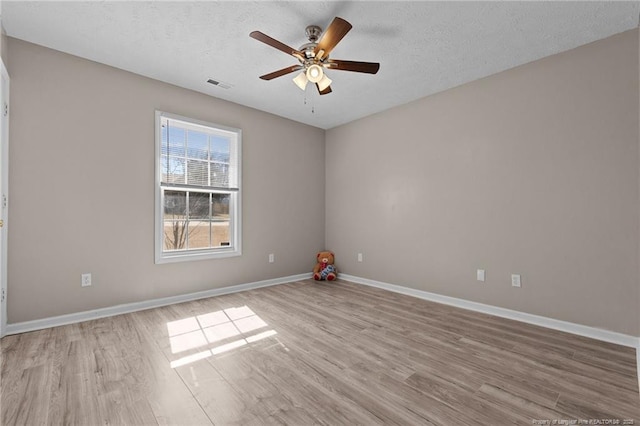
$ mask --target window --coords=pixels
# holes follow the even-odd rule
[[[241,255],[240,220],[240,170],[241,130],[203,122],[156,111],[156,217],[155,262],[160,263]]]

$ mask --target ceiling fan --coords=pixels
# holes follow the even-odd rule
[[[330,59],[329,54],[340,41],[351,29],[352,25],[342,18],[336,17],[323,34],[319,26],[311,25],[306,28],[306,35],[309,41],[298,49],[294,49],[279,41],[274,39],[259,31],[250,32],[251,37],[298,59],[300,63],[259,77],[264,80],[270,80],[294,72],[302,70],[303,71],[292,80],[300,89],[305,90],[308,82],[314,83],[321,96],[332,92],[330,85],[332,81],[326,74],[325,69],[348,71],[373,74],[378,72],[380,64],[376,63]]]

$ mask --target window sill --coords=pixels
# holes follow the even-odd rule
[[[197,251],[190,252],[168,253],[156,254],[155,264],[159,264],[194,261],[226,258],[239,256],[242,254],[240,249],[230,249],[226,250],[206,251],[197,252]]]

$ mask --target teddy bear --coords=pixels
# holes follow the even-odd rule
[[[334,265],[334,254],[329,251],[322,251],[317,253],[317,262],[313,270],[314,274],[313,275],[314,280],[325,280],[332,281],[337,278],[337,270]]]

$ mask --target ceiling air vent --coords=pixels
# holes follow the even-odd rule
[[[213,85],[224,89],[228,89],[232,87],[232,85],[221,81],[212,79],[208,79],[207,82]]]

